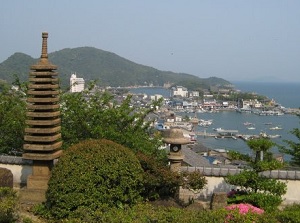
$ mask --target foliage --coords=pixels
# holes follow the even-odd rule
[[[280,151],[287,154],[291,155],[291,164],[293,165],[300,166],[300,129],[298,128],[294,128],[290,133],[294,135],[298,140],[298,142],[295,142],[291,140],[284,140],[289,146],[289,148],[284,147],[280,147]],[[300,117],[299,114],[298,117]]]
[[[207,182],[206,178],[202,175],[200,171],[195,171],[189,172],[185,171],[181,173],[181,174],[183,178],[183,185],[182,183],[183,188],[187,188],[188,189],[197,191],[203,189],[207,183]]]
[[[245,195],[243,202],[251,203],[252,204],[257,207],[261,208],[268,212],[276,211],[278,206],[281,204],[282,200],[280,196],[272,194],[258,193],[249,193],[246,197]]]
[[[266,153],[274,144],[271,140],[264,138],[260,137],[262,138],[254,139],[247,141],[247,144],[251,150],[255,152],[255,162],[258,162],[260,159],[260,154],[261,152]]]
[[[228,96],[224,97],[225,96],[216,94],[215,97],[216,97],[220,100],[221,100],[237,101],[242,99],[245,100],[257,100],[262,102],[266,102],[264,101],[268,98],[266,96],[255,94],[247,92],[231,92]]]
[[[144,171],[144,178],[142,196],[147,200],[155,200],[159,198],[169,197],[173,197],[177,191],[181,181],[180,177],[177,173],[170,171],[170,169],[164,162],[159,160],[153,159],[153,157],[139,152],[137,156]]]
[[[229,158],[232,160],[243,160],[249,162],[251,161],[251,157],[248,155],[240,153],[236,151],[230,150],[228,153]]]
[[[149,203],[139,203],[131,207],[126,207],[122,209],[113,207],[106,211],[96,211],[93,216],[89,216],[85,213],[83,213],[84,218],[69,217],[68,219],[63,219],[58,222],[65,223],[80,223],[84,222],[91,223],[95,222],[100,223],[104,222],[117,223],[121,222],[124,223],[138,223],[161,222],[195,223],[204,222],[213,222],[217,223],[222,222],[246,222],[253,223],[251,222],[262,223],[288,223],[286,222],[300,223],[300,204],[287,205],[282,211],[278,210],[265,212],[261,214],[256,214],[251,212],[244,214],[239,213],[239,210],[235,209],[229,211],[225,209],[209,210],[198,210],[186,208],[165,207],[161,206],[154,206]]]
[[[52,171],[52,175],[48,183],[49,187],[46,194],[46,207],[50,209],[50,214],[57,219],[64,218],[70,216],[75,216],[79,217],[83,213],[92,215],[97,210],[105,210],[112,207],[121,207],[134,204],[141,199],[140,195],[142,188],[142,169],[139,162],[133,152],[126,148],[118,144],[111,141],[102,139],[103,140],[89,140],[83,141],[67,149]]]
[[[195,190],[199,190],[203,189],[207,182],[205,177],[198,171],[190,172],[185,171],[180,173],[172,172],[169,167],[165,165],[165,162],[158,160],[154,159],[150,156],[138,152],[137,156],[139,160],[144,171],[144,184],[143,182],[144,189],[142,195],[145,200],[155,200],[160,198],[165,199],[163,198],[174,197],[178,191],[180,186],[190,189]]]
[[[0,223],[6,223],[15,222],[17,216],[14,214],[16,214],[18,199],[16,192],[12,189],[7,187],[0,187]]]
[[[145,119],[148,114],[152,112],[155,107],[160,104],[160,101],[153,102],[148,108],[144,108],[138,109],[131,106],[131,96],[126,97],[121,103],[117,103],[109,93],[98,93],[92,94],[89,92],[82,93],[65,94],[61,97],[62,103],[61,109],[62,117],[62,138],[64,142],[64,147],[66,148],[73,144],[85,139],[92,139],[105,138],[123,145],[131,149],[135,152],[140,151],[144,153],[158,156],[162,152],[157,149],[161,143],[159,135],[153,135],[151,136],[149,131],[151,120],[145,123]]]
[[[277,213],[276,215],[277,219],[281,222],[285,222],[300,223],[300,204],[292,204],[294,205],[289,205],[285,207],[282,211]]]
[[[211,222],[219,223],[223,222],[234,223],[243,222],[250,223],[254,222],[259,223],[271,223],[288,222],[286,221],[278,221],[277,213],[268,213],[258,214],[251,212],[244,214],[240,214],[238,210],[228,210],[224,209],[210,210],[194,210],[186,208],[165,207],[159,206],[154,206],[148,203],[140,203],[131,207],[127,207],[123,209],[113,207],[106,211],[96,211],[93,216],[87,215],[86,213],[82,213],[84,217],[82,218],[69,217],[68,219],[64,219],[58,222],[67,223],[102,223],[106,222],[115,223],[147,223],[160,222],[165,223],[170,222],[183,223],[190,222],[188,223]]]
[[[21,81],[23,81],[27,80],[28,76],[29,69],[31,65],[36,63],[37,60],[32,58],[32,57],[23,53],[15,53],[8,58],[8,59],[1,63],[0,64],[0,79],[6,80],[8,83],[12,83],[15,79],[15,75],[17,74]]]
[[[187,223],[185,222],[194,223],[198,223],[200,218],[202,220],[199,222],[224,222],[225,217],[227,212],[225,210],[211,211],[197,211],[179,208],[169,207],[157,207],[147,203],[140,203],[130,208],[121,209],[119,208],[112,208],[106,211],[97,211],[94,216],[88,216],[85,214],[83,219],[73,218],[66,219],[62,222],[67,222],[71,223],[80,222],[91,222],[104,223],[108,222],[113,223],[139,223],[160,222],[165,223],[170,222]]]
[[[23,144],[23,139],[25,126],[26,112],[26,105],[24,97],[21,92],[16,91],[12,90],[7,90],[0,93],[0,153],[9,153],[13,151],[21,151]]]
[[[240,186],[242,191],[245,191],[250,193],[254,192],[255,193],[259,193],[260,190],[264,190],[262,191],[267,192],[270,194],[280,196],[286,193],[286,184],[281,182],[274,179],[270,179],[264,176],[258,175],[255,171],[251,170],[246,170],[244,171],[243,171],[239,174],[235,175],[231,175],[226,178],[226,182],[231,184]]]
[[[238,174],[234,175],[230,175],[225,178],[225,181],[229,184],[241,187],[241,190],[245,193],[241,195],[237,193],[232,199],[231,197],[230,202],[234,202],[238,203],[243,202],[247,202],[262,208],[267,211],[273,210],[275,208],[282,202],[281,196],[286,193],[287,187],[285,183],[278,181],[274,179],[268,178],[260,174],[262,171],[269,170],[277,169],[283,166],[280,162],[273,159],[268,150],[274,145],[269,139],[260,138],[258,139],[254,139],[247,142],[248,146],[255,152],[255,158],[250,161],[249,163],[252,168],[251,170],[244,170]],[[263,156],[260,156],[261,152],[263,152]],[[245,157],[247,161],[250,157]],[[241,155],[240,158],[244,158]]]

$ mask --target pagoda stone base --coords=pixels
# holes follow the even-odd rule
[[[27,183],[26,187],[25,187],[20,190],[20,200],[21,204],[28,205],[28,206],[32,205],[46,201],[46,192],[48,188],[48,182],[50,178],[51,168],[52,170],[53,165],[53,161],[46,161],[34,160],[33,163],[32,170],[32,174],[27,177]]]
[[[50,178],[49,176],[39,176],[29,175],[27,179],[27,188],[29,189],[46,190],[47,190],[48,186],[48,182]]]
[[[29,189],[26,187],[22,188],[21,188],[19,192],[19,196],[20,204],[29,208],[34,205],[36,204],[40,204],[46,201],[46,190],[33,189]]]

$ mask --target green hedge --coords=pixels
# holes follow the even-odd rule
[[[89,140],[83,141],[67,149],[52,171],[52,175],[49,181],[49,187],[46,194],[46,206],[50,211],[50,215],[56,219],[65,218],[69,216],[76,217],[89,216],[93,215],[95,211],[104,210],[114,207],[123,207],[127,205],[132,205],[141,199],[140,194],[142,189],[143,175],[143,171],[139,162],[133,152],[117,143],[107,140]]]
[[[13,189],[6,187],[0,187],[0,223],[6,223],[15,222],[16,218],[16,213],[18,201],[18,198],[15,191]]]

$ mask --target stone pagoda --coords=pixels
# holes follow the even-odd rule
[[[62,154],[61,145],[62,147],[61,133],[59,103],[59,89],[57,67],[48,61],[47,44],[48,33],[44,32],[42,34],[42,51],[40,59],[38,63],[30,67],[28,92],[27,93],[27,103],[26,124],[23,149],[24,148],[23,159],[31,160],[33,161],[32,174],[27,177],[27,190],[42,190],[46,191],[51,169],[52,169],[54,160],[58,158]]]

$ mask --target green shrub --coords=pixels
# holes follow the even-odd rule
[[[18,199],[16,193],[13,189],[6,187],[0,187],[0,223],[7,223],[14,222],[16,216],[15,216],[17,208]]]
[[[183,187],[188,189],[195,190],[195,191],[203,189],[207,182],[206,178],[202,175],[200,171],[196,171],[190,172],[184,171],[186,172],[182,172],[183,182]]]
[[[207,182],[205,177],[198,171],[189,172],[185,171],[181,173],[173,172],[170,169],[163,161],[155,159],[148,155],[141,153],[137,153],[138,158],[144,171],[144,189],[142,193],[143,197],[147,200],[155,200],[161,198],[166,198],[173,197],[178,192],[179,186],[190,189],[197,190],[203,189]]]
[[[181,181],[178,173],[172,172],[168,166],[163,162],[155,159],[149,156],[142,153],[138,153],[137,156],[144,171],[144,185],[143,189],[142,194],[145,200],[155,200],[161,198],[169,197],[173,197],[178,190]]]
[[[277,219],[281,222],[287,222],[296,223],[300,223],[300,204],[293,204],[295,205],[290,205],[286,207],[285,207],[283,211],[277,213]]]
[[[140,200],[140,195],[142,187],[142,175],[143,171],[139,162],[133,152],[117,143],[107,140],[87,140],[74,145],[67,150],[60,159],[52,171],[52,175],[49,181],[49,186],[46,195],[46,207],[50,209],[50,214],[57,219],[65,218],[69,216],[81,218],[83,214],[86,216],[92,216],[96,210],[105,210],[114,207],[122,207],[133,204]]]
[[[244,202],[249,203],[266,211],[269,212],[277,210],[277,207],[281,204],[282,200],[280,196],[264,193],[251,193],[244,197],[243,203]]]
[[[166,207],[158,206],[160,207],[153,206],[148,203],[140,203],[130,208],[122,209],[116,208],[112,208],[107,211],[100,211],[96,212],[93,218],[84,222],[111,223],[167,223],[171,222],[182,223],[217,222],[215,223],[224,222],[227,213],[225,210],[209,211],[200,211],[190,210],[182,208]],[[77,219],[71,218],[66,222],[73,223],[78,222],[82,222]]]

